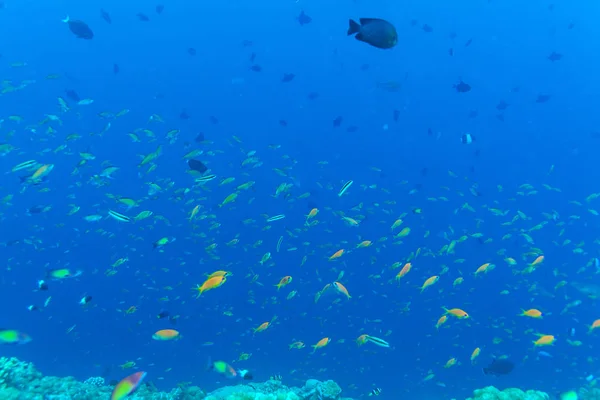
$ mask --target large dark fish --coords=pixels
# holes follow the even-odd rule
[[[94,33],[86,23],[82,21],[78,20],[71,20],[68,15],[63,21],[68,24],[69,28],[74,35],[78,38],[90,40],[94,37]]]
[[[189,159],[188,161],[188,165],[190,169],[196,171],[200,173],[205,173],[208,169],[202,162],[194,159]]]
[[[389,22],[381,19],[371,18],[361,18],[359,23],[351,19],[349,21],[349,28],[347,32],[348,36],[356,34],[355,38],[372,46],[382,49],[389,49],[394,47],[398,42],[397,32],[394,26]]]
[[[510,374],[514,368],[514,363],[506,359],[494,359],[488,366],[483,368],[484,374],[489,375],[497,376]]]

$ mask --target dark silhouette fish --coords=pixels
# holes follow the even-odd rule
[[[483,368],[484,374],[489,375],[497,376],[510,374],[514,368],[514,363],[506,359],[494,359],[488,366]]]
[[[113,72],[114,74],[118,74],[120,72],[120,68],[118,64],[113,64]]]
[[[205,173],[208,169],[203,163],[197,160],[193,159],[189,159],[188,161],[188,165],[190,169],[196,171],[200,173]]]
[[[552,52],[548,57],[549,60],[553,62],[556,61],[558,61],[562,59],[562,54],[556,52]]]
[[[164,5],[160,4],[162,5],[157,5],[155,9],[156,13],[161,15],[164,10]]]
[[[283,76],[281,81],[284,83],[286,83],[290,82],[295,78],[295,74],[291,73],[285,73]]]
[[[461,93],[465,93],[470,91],[471,90],[471,86],[461,80],[458,83],[453,85],[453,87],[457,92]]]
[[[190,118],[190,116],[185,109],[179,114],[179,118],[183,120],[186,120]]]
[[[300,14],[297,18],[298,21],[301,26],[308,24],[312,22],[312,18],[304,13],[303,9]]]
[[[77,92],[76,91],[71,89],[67,89],[66,91],[65,89],[66,96],[70,99],[76,102],[79,102],[81,99]]]
[[[111,24],[112,22],[112,20],[108,12],[107,12],[103,9],[101,9],[101,16],[107,23]]]
[[[78,20],[71,20],[69,16],[68,16],[62,21],[68,24],[69,28],[74,35],[78,38],[83,39],[90,40],[94,37],[94,33],[86,23],[82,21]]]
[[[347,32],[348,36],[356,34],[355,38],[372,46],[382,49],[389,49],[394,47],[398,42],[397,32],[394,26],[389,22],[381,19],[371,18],[361,18],[359,23],[351,19],[349,21],[349,28]]]
[[[502,100],[496,105],[496,109],[501,110],[506,110],[508,108],[509,104]]]
[[[543,94],[539,94],[537,97],[535,102],[538,103],[544,103],[548,101],[551,97],[550,95]]]

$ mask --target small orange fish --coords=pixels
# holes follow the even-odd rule
[[[445,310],[446,314],[449,314],[459,319],[465,319],[469,318],[469,314],[463,310],[458,308],[448,309],[444,308],[444,312]]]
[[[329,261],[335,260],[336,259],[340,257],[344,254],[344,249],[337,250],[334,254],[329,257]]]
[[[480,355],[481,349],[478,347],[473,350],[473,351],[470,358],[471,362],[474,363],[474,360]]]
[[[198,291],[198,293],[197,298],[198,298],[206,291],[214,289],[219,287],[225,283],[227,279],[225,275],[221,275],[223,276],[216,276],[206,279],[204,283],[201,285],[197,285],[197,287],[193,289],[197,291]]]
[[[425,289],[434,284],[439,280],[439,276],[432,276],[426,280],[423,284],[421,288],[421,292],[423,292]]]
[[[446,322],[448,318],[447,315],[442,315],[438,320],[436,324],[436,329],[438,329]]]
[[[325,337],[323,338],[316,343],[318,344],[312,345],[313,349],[313,353],[318,349],[322,348],[326,346],[330,343],[331,339],[329,337]]]
[[[596,319],[592,324],[589,329],[588,333],[590,333],[594,330],[600,327],[600,319]]]
[[[397,280],[399,280],[405,276],[411,270],[412,266],[413,265],[409,262],[408,261],[398,273],[395,278]]]
[[[372,245],[372,242],[368,240],[364,240],[366,241],[363,241],[357,245],[357,248],[364,248],[368,247]]]
[[[456,286],[463,283],[464,279],[463,277],[459,277],[455,279],[453,283],[453,286]]]
[[[360,346],[364,345],[368,340],[368,335],[366,334],[361,334],[356,340],[357,345]]]
[[[351,297],[348,291],[344,285],[338,282],[334,282],[333,285],[336,290],[340,293],[344,294],[349,300]]]
[[[163,341],[177,340],[181,338],[181,337],[180,333],[176,330],[172,329],[164,329],[158,331],[154,333],[152,337],[154,340]]]
[[[278,291],[279,289],[280,291],[281,287],[285,286],[292,282],[292,277],[290,276],[286,276],[282,278],[281,278],[280,282],[276,285],[273,285],[277,287]]]
[[[493,268],[491,263],[486,263],[482,265],[475,271],[474,275],[478,276],[479,274],[486,273]]]
[[[307,220],[313,218],[318,214],[319,210],[316,208],[312,208],[309,213],[306,217],[306,221],[309,221]]]
[[[54,165],[52,164],[45,164],[38,168],[33,174],[30,179],[33,180],[41,179],[42,178],[50,173],[54,167]]]
[[[448,360],[444,366],[444,368],[449,368],[457,364],[457,362],[456,358],[452,358]]]
[[[539,265],[543,262],[545,258],[544,255],[540,255],[528,266],[533,267],[535,267]]]
[[[555,337],[552,335],[537,335],[540,337],[535,341],[533,342],[536,347],[539,346],[547,346],[552,345],[555,341]]]
[[[520,316],[525,316],[533,318],[542,318],[542,312],[536,309],[531,309],[527,310],[522,310],[522,314],[521,312]]]
[[[266,330],[272,324],[270,323],[272,322],[268,321],[261,324],[261,325],[254,329],[254,333],[262,332]]]

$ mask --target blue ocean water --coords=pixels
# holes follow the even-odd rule
[[[599,315],[593,294],[597,292],[597,200],[585,198],[598,191],[596,102],[598,55],[593,52],[596,5],[543,1],[404,2],[351,0],[327,3],[312,1],[170,1],[159,14],[154,3],[103,1],[4,1],[0,12],[1,56],[0,141],[15,148],[0,157],[2,212],[1,327],[28,333],[34,340],[21,346],[1,346],[0,355],[31,361],[47,375],[100,376],[117,381],[134,370],[118,367],[130,360],[162,389],[187,381],[208,390],[233,382],[205,369],[208,357],[252,370],[258,381],[279,373],[286,384],[301,385],[307,378],[334,379],[350,397],[366,396],[374,388],[382,388],[380,397],[463,398],[484,385],[540,389],[553,394],[585,384],[585,376],[597,373],[598,336],[586,332]],[[399,44],[384,51],[347,36],[348,18],[379,17],[395,24]],[[195,149],[217,179],[197,186],[183,156]],[[192,289],[216,269],[233,272],[224,285],[197,298]],[[39,182],[10,169],[28,159],[55,167]],[[515,363],[515,371],[499,378],[482,374],[482,368],[503,355]],[[77,39],[62,20],[67,16],[86,22],[95,34],[92,40]],[[351,299],[329,292],[315,303],[315,294],[341,273]],[[471,317],[434,327],[444,307],[465,309]],[[108,217],[109,209],[133,217],[145,209],[154,214],[146,220],[124,223]],[[59,268],[83,271],[80,277],[55,281],[45,278],[48,271]],[[387,340],[392,347],[356,346],[355,339],[365,333]],[[177,328],[183,339],[169,342],[152,341],[154,331]],[[410,261],[414,267],[398,284],[392,264]],[[404,212],[402,225],[412,230],[405,238],[394,238],[391,226]],[[554,346],[535,348],[536,333],[555,335]],[[543,319],[520,318],[521,309],[540,308]],[[80,106],[64,92],[71,89],[94,103]],[[175,326],[156,316],[162,309],[179,316]],[[438,283],[420,293],[422,283],[431,275],[441,275]],[[107,166],[119,167],[111,178],[93,179]],[[531,273],[520,273],[541,254],[545,261]],[[138,164],[161,145],[162,155],[144,166]],[[114,197],[135,199],[139,206],[127,210]],[[293,276],[292,283],[278,291],[273,287],[285,275]],[[329,336],[331,343],[313,354],[310,346]],[[106,271],[120,258],[128,259],[113,276]],[[155,250],[153,243],[166,236],[177,240]],[[486,261],[495,265],[487,274],[473,275]],[[304,223],[311,208],[320,210],[310,227]],[[254,334],[253,330],[276,316],[268,330]],[[450,254],[442,247],[466,235]],[[35,291],[39,279],[47,279],[49,291]],[[452,87],[462,81],[472,86],[465,94]],[[301,26],[297,18],[303,10],[313,21]],[[266,217],[283,213],[287,218],[267,224]],[[339,248],[347,252],[334,262],[327,259]],[[286,194],[274,195],[282,182],[291,185]],[[101,222],[86,222],[84,215],[101,214]],[[242,164],[254,150],[259,164]],[[96,157],[78,168],[83,152]],[[305,342],[305,349],[287,349],[295,340]],[[483,351],[473,363],[468,357],[477,346]],[[219,206],[233,192],[239,193],[235,202]],[[355,182],[342,197],[337,194],[349,180]],[[42,213],[27,213],[34,206],[51,207]],[[460,141],[467,132],[476,140],[469,145]],[[87,294],[93,301],[83,308],[78,301]],[[355,218],[359,226],[348,226],[341,217]],[[68,103],[69,111],[60,110],[59,96]],[[235,188],[249,181],[256,182],[249,190]],[[187,220],[196,204],[200,213],[191,221]],[[176,140],[168,141],[167,132],[177,129]],[[111,15],[111,24],[101,18],[102,9]],[[355,248],[363,240],[372,240],[370,247]],[[561,313],[566,306],[579,299],[581,304]],[[149,196],[151,182],[162,189]],[[504,261],[508,256],[518,261],[512,268]],[[453,356],[459,364],[443,368]],[[259,264],[268,251],[272,260]],[[207,141],[194,141],[201,131]]]

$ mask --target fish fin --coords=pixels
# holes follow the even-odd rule
[[[67,23],[70,21],[70,18],[68,14],[65,19],[62,19],[62,22]]]
[[[355,35],[355,38],[359,41],[364,41],[364,39],[363,35],[359,32],[359,33]]]
[[[349,19],[349,28],[347,32],[348,37],[349,36],[356,33],[359,33],[361,29],[361,25],[355,21],[351,19]]]

